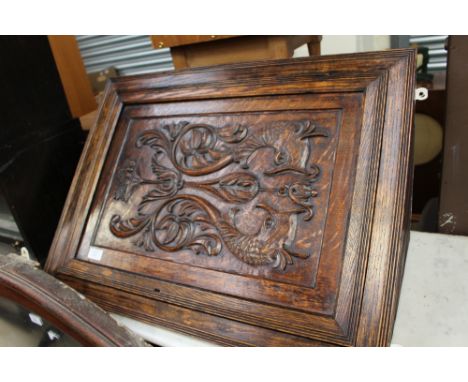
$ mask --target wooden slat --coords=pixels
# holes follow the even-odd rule
[[[210,41],[230,38],[238,36],[235,35],[152,35],[151,38],[154,48],[163,48],[180,46],[184,45],[188,45]]]
[[[182,69],[194,67],[209,66],[221,64],[242,62],[260,60],[283,59],[292,57],[295,49],[302,45],[308,44],[310,55],[320,55],[320,44],[321,36],[294,35],[282,36],[270,36],[252,35],[250,36],[152,36],[153,45],[157,48],[170,47],[174,65],[176,69]],[[162,37],[167,39],[158,39]]]
[[[62,83],[71,113],[73,117],[77,118],[90,112],[97,108],[97,104],[92,91],[91,85],[88,79],[87,75],[79,50],[78,45],[74,36],[59,35],[51,36],[48,39],[57,67]]]

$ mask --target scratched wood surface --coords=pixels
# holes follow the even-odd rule
[[[414,52],[410,49],[383,52],[230,65],[116,79],[108,85],[97,124],[92,131],[79,165],[46,268],[109,310],[164,325],[228,345],[389,345],[407,246],[411,167],[411,123],[413,102]]]

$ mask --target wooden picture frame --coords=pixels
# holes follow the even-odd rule
[[[108,84],[95,128],[87,141],[45,268],[108,310],[158,324],[225,345],[296,346],[332,345],[351,346],[382,346],[390,343],[409,236],[411,174],[411,140],[415,68],[414,50],[392,50],[381,52],[236,64],[114,79]]]
[[[83,346],[122,346],[126,347],[141,346],[149,346],[146,342],[138,336],[122,326],[99,307],[74,290],[38,268],[34,263],[14,254],[0,256],[0,296],[14,302],[47,320],[52,325],[71,337]]]

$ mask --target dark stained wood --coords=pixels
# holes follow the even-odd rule
[[[439,231],[448,234],[468,235],[468,178],[466,174],[466,167],[468,160],[468,114],[467,110],[468,78],[467,62],[468,58],[468,36],[450,36],[448,46],[447,95],[446,118],[444,136],[444,150],[439,215]]]
[[[76,278],[67,278],[65,275],[64,280],[67,284],[79,288],[86,293],[87,297],[105,309],[151,324],[157,323],[171,329],[191,335],[195,335],[216,343],[226,346],[328,346],[325,343],[272,330],[246,324],[236,321],[222,318],[180,306],[130,294],[116,289],[112,301],[105,298],[108,289],[96,283],[89,283],[85,286],[81,283],[76,283]],[[145,310],[140,310],[141,306],[145,306]]]
[[[75,339],[81,344],[87,346],[147,346],[144,341],[120,325],[104,311],[71,288],[43,271],[34,267],[33,263],[13,254],[0,256],[0,297],[4,297],[19,304],[46,319],[54,326]]]
[[[88,140],[48,260],[47,269],[108,309],[229,345],[311,345],[378,346],[390,344],[409,233],[411,177],[411,129],[415,71],[413,50],[397,50],[383,52],[230,65],[117,79],[108,84],[99,119]]]

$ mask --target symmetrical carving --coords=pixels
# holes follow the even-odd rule
[[[118,238],[128,238],[138,235],[134,244],[148,251],[162,250],[168,252],[191,250],[198,255],[216,256],[220,254],[224,245],[230,253],[243,262],[252,266],[266,265],[282,270],[293,263],[293,257],[306,259],[310,254],[296,250],[294,245],[297,215],[302,215],[305,222],[313,217],[313,199],[319,195],[313,184],[319,179],[320,169],[316,164],[309,164],[311,146],[310,139],[316,137],[327,137],[327,133],[308,120],[274,122],[252,133],[245,125],[228,125],[221,127],[185,121],[164,125],[163,128],[147,130],[140,134],[136,142],[136,148],[149,147],[153,152],[150,165],[152,177],[148,179],[143,176],[137,159],[127,159],[117,174],[117,183],[114,199],[128,203],[135,191],[142,186],[150,186],[139,202],[134,218],[124,219],[119,215],[113,215],[110,222],[110,230]],[[236,216],[240,210],[239,206],[255,201],[253,208],[261,219],[254,232],[243,232],[237,225]],[[291,207],[285,209],[257,199],[260,193],[269,193],[289,200]],[[251,163],[255,162],[256,153],[262,150],[271,152],[270,161],[262,164],[262,173],[251,171]],[[194,181],[193,178],[212,174],[232,164],[238,164],[237,169],[207,180]],[[206,198],[200,196],[200,192],[233,206],[223,213]],[[273,177],[278,180],[275,187],[267,187],[261,179]],[[282,184],[280,180],[284,174],[292,174],[293,181]]]

